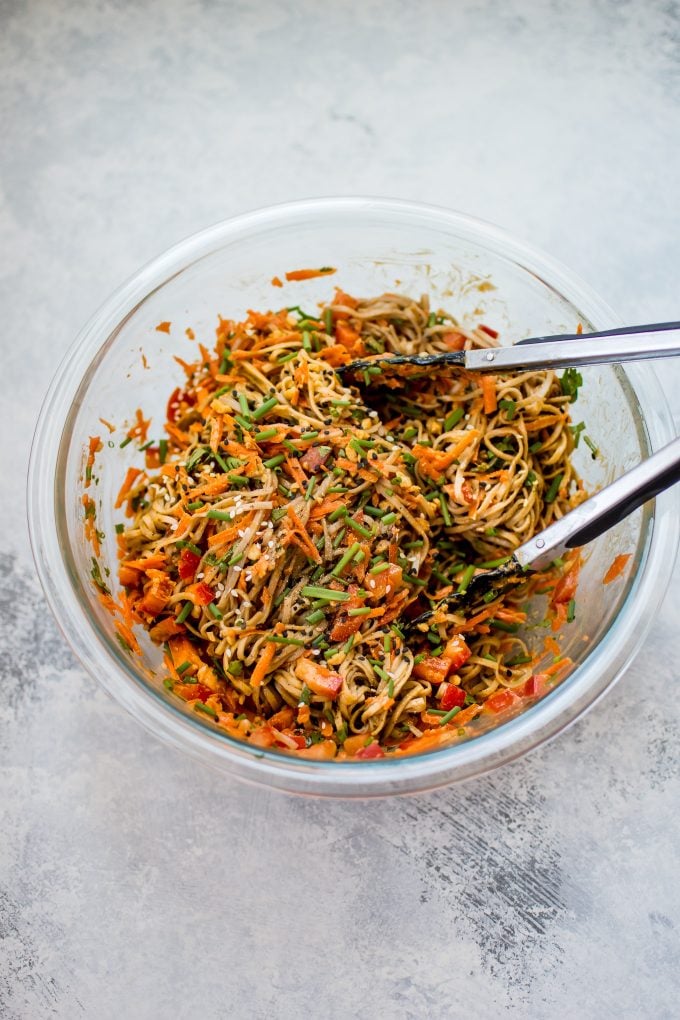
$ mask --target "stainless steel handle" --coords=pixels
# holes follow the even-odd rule
[[[600,335],[593,334],[582,336],[531,340],[507,347],[466,351],[464,367],[476,371],[491,371],[524,370],[533,368],[550,369],[643,360],[676,356],[680,355],[680,327],[676,322],[660,328],[639,327],[640,331],[610,332]]]
[[[590,542],[622,520],[644,503],[680,479],[680,437],[676,439],[636,466],[515,550],[515,558],[523,569],[541,569],[569,550]]]

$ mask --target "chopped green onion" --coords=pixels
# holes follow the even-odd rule
[[[584,441],[591,451],[593,459],[597,458],[599,454],[599,450],[590,438],[586,435],[584,435]]]
[[[485,535],[490,536],[492,537],[497,535],[498,533],[497,529],[494,527],[487,527],[485,530]]]
[[[193,607],[193,603],[187,600],[184,606],[179,614],[176,619],[178,624],[184,623],[189,615]]]
[[[185,661],[180,665],[176,668],[177,673],[181,675],[183,673],[191,667],[191,662]]]
[[[305,494],[305,500],[307,501],[311,500],[316,483],[316,477],[312,476],[308,483]]]
[[[474,575],[476,569],[474,565],[470,565],[465,570],[457,589],[456,594],[461,594],[465,593]]]
[[[567,614],[567,622],[572,622],[575,618],[575,612],[576,606],[575,599],[572,598],[568,603]]]
[[[235,414],[234,417],[236,421],[241,427],[244,431],[248,432],[251,426],[251,421],[244,418],[241,415]]]
[[[202,712],[208,715],[214,719],[218,719],[217,713],[210,707],[200,701],[196,701],[194,704],[194,710]]]
[[[243,671],[243,664],[240,660],[235,660],[230,662],[227,668],[227,672],[233,676],[238,676],[242,675]]]
[[[255,434],[254,438],[256,442],[263,442],[273,438],[277,435],[278,431],[276,428],[270,428],[261,431]]]
[[[165,678],[163,681],[163,684],[166,689],[170,691],[173,691],[174,687],[173,681],[169,678]]]
[[[365,616],[371,613],[371,607],[362,607],[360,608],[355,608],[347,610],[347,616],[352,617]]]
[[[355,634],[352,634],[345,643],[342,649],[343,654],[347,655],[350,651],[353,646]]]
[[[510,555],[493,560],[488,561],[478,564],[478,567],[485,569],[491,569],[502,566],[506,563],[511,559]]]
[[[250,419],[250,410],[249,405],[247,399],[243,393],[238,393],[238,400],[241,410],[242,414],[245,419]]]
[[[574,441],[574,447],[577,448],[579,444],[580,438],[581,433],[585,430],[585,424],[583,421],[573,426],[570,426]]]
[[[562,473],[553,479],[545,496],[545,502],[550,503],[554,501],[557,495],[563,478]]]
[[[411,426],[404,430],[403,437],[404,441],[408,441],[415,437],[418,433],[417,428]]]
[[[465,412],[463,407],[457,407],[444,419],[444,432],[450,431],[462,418]]]
[[[374,517],[379,518],[383,517],[386,512],[382,509],[367,505],[363,507],[364,512]]]
[[[392,643],[392,638],[390,634],[385,634],[383,641],[383,649],[386,654],[391,651]]]
[[[326,333],[330,335],[332,334],[333,326],[333,315],[331,307],[327,307],[323,313],[323,319]]]
[[[301,593],[304,597],[316,599],[327,599],[330,601],[336,601],[343,602],[349,600],[350,596],[349,593],[327,588],[314,586],[304,586]]]
[[[360,549],[359,543],[353,543],[345,552],[332,571],[332,575],[336,577],[340,576],[345,568],[353,559],[355,555]]]
[[[281,507],[273,509],[271,516],[273,521],[276,522],[280,520],[287,515],[287,507]]]
[[[125,525],[121,523],[117,523],[115,526],[115,530],[117,534],[122,534],[124,531]]]
[[[231,389],[231,386],[225,384],[212,394],[212,399],[216,399],[223,395]]]
[[[583,385],[583,379],[581,374],[574,368],[567,368],[560,379],[560,383],[563,394],[569,396],[571,403],[577,399],[579,387]]]
[[[345,493],[349,490],[347,487],[340,485],[328,488],[327,492],[332,494],[341,493]]]
[[[264,416],[281,402],[278,397],[274,396],[265,401],[254,410],[251,412],[251,416],[254,420],[258,420]]]
[[[377,575],[390,568],[390,563],[386,562],[382,562],[375,565],[369,572],[372,575]]]
[[[212,602],[208,604],[208,609],[215,619],[222,619],[223,615],[216,605]]]
[[[266,639],[267,641],[283,645],[288,645],[300,647],[304,647],[307,641],[300,639],[282,637],[277,635],[269,635]]]
[[[132,442],[132,437],[128,436],[119,444],[119,448],[123,449],[124,448]]]
[[[347,507],[341,506],[334,510],[328,517],[328,521],[332,523],[347,515],[348,511]]]
[[[292,352],[288,353],[277,358],[277,363],[282,364],[286,363],[294,359],[297,355],[297,350]]]
[[[205,505],[202,500],[197,500],[187,504],[187,509],[193,511],[199,509]]]
[[[306,617],[307,622],[313,625],[321,622],[325,620],[325,614],[322,609],[316,609]]]
[[[238,552],[231,556],[231,557],[227,562],[227,566],[231,567],[235,565],[241,561],[244,557],[244,552]]]
[[[510,623],[492,618],[488,620],[489,625],[495,629],[509,633],[517,633],[520,628],[520,623]]]
[[[535,441],[529,446],[529,450],[531,453],[535,453],[541,450],[543,445],[541,441]]]
[[[536,480],[536,476],[533,471],[529,471],[525,480],[524,485],[529,488],[533,487]]]
[[[218,520],[223,521],[233,521],[233,511],[223,511],[210,509],[205,516],[210,519]]]
[[[423,587],[427,584],[426,580],[421,579],[413,575],[407,573],[403,573],[403,579],[407,581],[408,583]]]
[[[341,544],[347,531],[346,527],[342,526],[334,538],[332,544],[333,549],[337,550]]]
[[[388,526],[394,523],[397,519],[397,514],[394,512],[389,512],[382,517],[382,524]]]
[[[263,461],[263,465],[268,468],[272,469],[283,463],[286,459],[284,454],[279,454]]]
[[[298,441],[306,441],[304,442],[310,441],[318,437],[319,433],[317,429],[317,431],[311,431],[301,434]]]
[[[303,347],[306,351],[311,352],[312,348],[310,333],[306,331],[302,331],[302,341]]]
[[[439,493],[438,497],[441,507],[442,512],[442,516],[444,520],[445,526],[450,527],[452,524],[452,520],[450,515],[446,498],[444,493]]]
[[[461,706],[456,706],[444,715],[440,720],[440,724],[441,726],[445,725],[458,714],[461,710]]]
[[[351,517],[347,517],[346,524],[354,531],[361,536],[368,539],[373,537],[373,531],[360,524]]]
[[[512,421],[516,413],[516,408],[517,406],[515,401],[510,399],[504,399],[499,401],[499,407],[505,411],[507,420]]]
[[[336,738],[338,743],[343,744],[347,738],[348,734],[347,726],[344,722],[342,726],[336,733]]]
[[[510,667],[529,663],[532,661],[532,657],[524,654],[519,655],[511,659],[506,661],[505,666]]]

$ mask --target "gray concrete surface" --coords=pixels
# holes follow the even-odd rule
[[[668,0],[524,0],[410,3],[405,0],[126,3],[122,0],[0,0],[0,283],[3,437],[0,447],[0,678],[0,1015],[4,1018],[346,1018],[674,1018],[680,1016],[680,885],[678,881],[678,574],[639,659],[605,701],[552,745],[477,783],[399,802],[341,803],[298,800],[234,784],[156,743],[102,693],[73,660],[47,611],[32,568],[24,517],[23,481],[33,423],[50,377],[79,326],[120,281],[174,240],[233,213],[288,198],[336,193],[372,193],[433,201],[494,220],[557,256],[583,275],[630,321],[679,318],[680,8]],[[668,365],[662,374],[678,409],[678,370]]]

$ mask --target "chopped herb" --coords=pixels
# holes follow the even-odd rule
[[[305,647],[307,641],[300,639],[288,638],[277,635],[269,635],[266,639],[267,641],[283,645],[287,645],[301,647]]]
[[[474,565],[466,567],[457,589],[456,594],[461,594],[465,593],[474,575],[476,569]]]
[[[263,461],[263,465],[268,468],[272,469],[283,463],[286,459],[284,454],[279,454]]]
[[[371,611],[370,607],[362,607],[360,608],[355,608],[347,610],[347,615],[350,617],[355,617],[369,615]]]
[[[348,511],[347,507],[341,506],[334,510],[328,517],[328,521],[332,523],[347,515]]]
[[[531,453],[535,453],[541,450],[543,445],[540,440],[534,442],[529,446],[529,450]]]
[[[351,517],[347,517],[346,524],[354,531],[361,536],[368,539],[373,537],[373,531],[360,524]]]
[[[305,500],[307,501],[311,500],[316,483],[316,477],[312,476],[308,483],[305,494]]]
[[[461,706],[456,706],[444,715],[440,720],[440,724],[441,726],[445,725],[458,714],[461,710]]]
[[[579,444],[581,434],[585,429],[585,423],[582,421],[575,425],[570,427],[573,436],[574,442],[574,447],[577,448]]]
[[[444,432],[447,432],[453,429],[463,417],[465,412],[463,407],[459,406],[448,414],[444,421]]]
[[[536,480],[536,476],[533,471],[529,471],[527,475],[524,483],[525,487],[532,488]]]
[[[191,511],[197,510],[201,508],[205,505],[202,500],[197,500],[187,504],[187,509]]]
[[[506,563],[511,559],[510,555],[493,560],[486,561],[477,565],[484,569],[491,569],[502,566]]]
[[[520,654],[511,659],[506,661],[505,665],[509,667],[531,663],[532,659],[530,655]]]
[[[117,523],[115,526],[115,531],[117,534],[121,534],[124,532],[125,526],[123,523]]]
[[[307,622],[313,625],[324,621],[326,618],[324,611],[320,609],[315,610],[306,617]]]
[[[132,437],[128,436],[119,444],[119,448],[123,449],[124,448],[132,442]]]
[[[206,517],[210,519],[218,520],[223,521],[233,521],[233,511],[223,511],[211,509],[207,512]]]
[[[576,606],[575,599],[572,598],[568,603],[567,612],[567,622],[572,622],[575,618],[575,614]]]
[[[264,416],[281,402],[277,396],[273,396],[259,405],[256,409],[251,412],[251,416],[254,420],[258,420]]]
[[[230,662],[227,668],[228,673],[233,676],[241,676],[243,672],[243,664],[240,660],[235,660]]]
[[[550,503],[554,501],[557,495],[563,478],[562,473],[553,479],[545,496],[545,502]]]
[[[517,405],[515,401],[510,399],[503,399],[499,401],[499,407],[505,411],[506,419],[510,421],[515,417]]]
[[[571,403],[577,399],[579,387],[583,385],[583,380],[582,376],[578,370],[574,368],[567,368],[560,379],[560,383],[563,394],[569,396]]]
[[[599,454],[599,450],[588,435],[584,435],[584,441],[591,451],[592,456],[593,460],[597,458]]]
[[[349,600],[350,596],[347,592],[339,591],[332,589],[310,585],[303,587],[301,593],[304,597],[316,599],[326,599],[330,601],[336,601],[343,602]]]
[[[256,433],[253,438],[257,442],[263,442],[269,440],[273,438],[277,435],[278,431],[276,428],[269,428]]]
[[[216,720],[218,717],[216,711],[199,700],[194,703],[194,710],[202,712],[208,715],[212,718]]]
[[[332,575],[336,577],[340,576],[345,568],[353,559],[355,555],[360,549],[359,543],[353,543],[345,552],[332,571]]]
[[[182,609],[178,615],[176,619],[178,624],[184,623],[191,612],[194,604],[190,601],[186,601]]]
[[[212,616],[218,620],[224,618],[222,613],[215,604],[211,602],[208,605],[208,609]]]
[[[488,620],[489,625],[495,629],[509,633],[517,633],[520,628],[520,624],[516,623],[510,623],[492,618]]]

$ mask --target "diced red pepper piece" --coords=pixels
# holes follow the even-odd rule
[[[493,694],[484,702],[483,711],[498,714],[506,711],[520,702],[518,695],[509,689],[504,689],[498,691]]]
[[[470,657],[472,653],[470,649],[462,636],[456,635],[447,642],[442,657],[449,662],[449,673],[457,671]]]
[[[193,580],[200,561],[200,556],[187,548],[183,548],[180,553],[178,569],[181,580]]]
[[[440,708],[447,711],[455,707],[461,707],[465,704],[466,695],[465,691],[460,687],[450,683],[444,683],[440,688],[441,697],[438,702]]]
[[[383,750],[377,742],[374,742],[356,752],[354,757],[362,759],[376,759],[385,757],[385,754]]]
[[[318,663],[306,658],[300,658],[297,663],[295,669],[296,674],[310,689],[313,693],[330,700],[335,700],[338,696],[343,684],[343,677]]]
[[[205,583],[202,582],[192,587],[195,603],[199,605],[207,605],[215,600],[215,592]]]
[[[543,674],[537,674],[531,676],[517,692],[524,698],[533,698],[541,696],[547,690],[546,683],[548,677]]]
[[[450,669],[449,660],[439,657],[428,656],[422,661],[416,664],[413,669],[413,675],[430,683],[437,685],[445,681]]]

